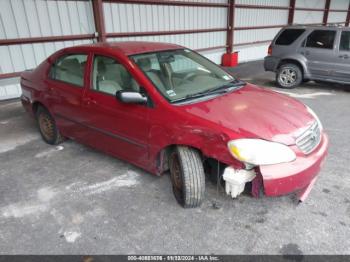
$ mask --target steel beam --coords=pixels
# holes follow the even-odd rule
[[[346,19],[345,23],[346,24],[344,25],[348,27],[350,22],[350,2],[349,5]]]
[[[289,10],[288,19],[288,25],[292,25],[294,21],[295,8],[296,0],[290,0]]]
[[[94,20],[96,30],[98,34],[97,38],[99,42],[105,42],[106,40],[105,24],[103,8],[103,0],[93,0],[93,5],[92,3]]]
[[[329,12],[331,1],[332,0],[326,0],[325,4],[325,8],[323,18],[323,25],[327,25],[328,20]]]
[[[76,35],[56,36],[36,37],[24,38],[4,39],[0,39],[0,46],[9,45],[29,44],[36,43],[50,42],[61,41],[69,41],[76,40],[91,39],[95,38],[95,34],[84,34],[80,35]]]
[[[227,10],[227,24],[226,43],[226,53],[230,54],[233,52],[234,34],[234,26],[235,8],[235,0],[228,0],[229,2],[229,7]]]

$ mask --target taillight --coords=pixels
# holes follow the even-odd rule
[[[272,55],[272,45],[270,44],[268,48],[268,55]]]

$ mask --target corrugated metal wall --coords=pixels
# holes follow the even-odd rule
[[[341,21],[345,21],[347,16],[347,12],[331,12],[331,11],[329,12],[328,21],[330,23],[338,23]],[[332,0],[331,2],[330,9],[334,9],[345,10],[348,8],[349,4],[350,3],[346,0]]]
[[[0,0],[0,39],[6,39],[65,35],[94,34],[95,28],[91,0],[82,1],[36,0]],[[224,7],[184,6],[117,3],[108,1],[103,3],[106,32],[112,33],[208,29],[213,28],[226,28],[228,9]],[[58,49],[68,46],[91,42],[94,40],[78,40],[76,41],[62,41],[43,43],[0,46],[0,74],[5,73],[18,72],[35,67],[45,58]],[[247,45],[241,45],[247,43],[268,41],[272,39],[280,29],[280,27],[273,28],[242,30],[235,30],[233,38],[234,51],[239,51],[239,63],[263,58],[267,52],[268,43],[255,43]],[[107,38],[107,41],[120,41],[139,40],[168,42],[183,45],[193,49],[201,49],[222,46],[226,46],[226,31],[154,36]],[[288,9],[264,9],[236,7],[234,19],[235,28],[240,27],[269,26],[288,24]],[[294,23],[322,23],[324,11],[311,11],[295,10]],[[288,7],[291,0],[236,0],[236,4],[247,5],[260,5]],[[296,0],[296,8],[325,8],[325,0]],[[202,51],[200,52],[218,64],[220,60],[225,48],[212,50]],[[18,88],[9,87],[0,87],[0,99],[18,96]],[[329,12],[328,22],[346,21],[347,12]],[[349,4],[349,0],[332,0],[330,8],[346,10]],[[228,0],[184,0],[188,2],[215,3],[226,4]]]
[[[32,0],[0,0],[0,39],[7,39],[35,37],[95,33],[94,22],[92,14],[90,1],[54,1]],[[44,43],[27,44],[4,46],[0,46],[0,74],[5,73],[18,72],[33,68],[54,52],[65,47],[75,45],[92,42],[90,40],[78,40],[71,41]],[[20,91],[17,85],[10,84],[0,86],[0,99],[7,99],[19,96]]]
[[[170,6],[164,5],[142,5],[118,3],[103,3],[106,25],[106,33],[121,32],[166,31],[198,29],[226,28],[227,24],[227,8],[213,7]],[[208,48],[218,46],[224,46],[226,43],[226,31],[221,32],[216,32],[153,36],[130,37],[116,38],[108,38],[108,41],[130,41],[134,40],[147,41],[156,41],[173,43],[185,46],[194,49]],[[220,63],[224,49],[207,52],[203,52],[208,58],[213,59],[216,63]],[[226,0],[216,0],[217,3],[226,3]],[[196,1],[199,2],[211,2],[209,1]]]
[[[324,12],[322,11],[306,11],[296,10],[295,12],[294,19],[294,23],[298,24],[311,23],[322,23],[323,19]],[[327,0],[317,0],[313,1],[307,0],[297,0],[296,3],[296,8],[300,7],[305,8],[324,8],[325,6],[325,1]]]
[[[268,9],[259,9],[237,8],[235,10],[235,27],[264,26],[282,25],[287,24],[288,16],[288,10]],[[273,38],[281,28],[270,28],[268,29],[256,29],[235,31],[234,36],[234,44],[239,44],[251,42],[265,41],[273,39]],[[243,62],[260,59],[267,55],[268,43],[264,43],[260,44],[256,44],[240,46],[233,49],[239,52],[239,62]],[[289,7],[289,0],[237,0],[236,4],[263,5],[278,6]]]
[[[0,39],[6,39],[64,35],[71,35],[91,33],[95,33],[94,22],[91,10],[91,1],[59,1],[17,0],[0,0],[0,12],[1,16],[0,23]],[[80,40],[74,41],[43,43],[6,46],[0,46],[0,73],[17,72],[32,68],[39,64],[43,59],[51,54],[55,51],[67,46],[90,42],[90,40]]]

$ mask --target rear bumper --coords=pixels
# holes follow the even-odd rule
[[[265,195],[270,196],[275,196],[284,195],[307,188],[315,179],[320,170],[328,152],[328,147],[329,141],[327,135],[323,133],[321,142],[316,149],[311,154],[307,155],[302,154],[301,152],[297,154],[297,159],[290,163],[285,163],[273,165],[262,166],[259,168],[263,179]],[[294,148],[296,152],[299,149]]]
[[[33,116],[32,104],[31,103],[30,99],[29,99],[22,94],[20,98],[22,105],[26,111],[32,115]]]
[[[276,57],[272,56],[266,56],[264,59],[264,65],[265,71],[270,71],[275,72],[277,69],[278,65],[280,61],[280,59]]]

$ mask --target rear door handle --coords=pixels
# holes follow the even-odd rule
[[[344,55],[340,55],[339,58],[348,59],[350,57],[346,54]]]

